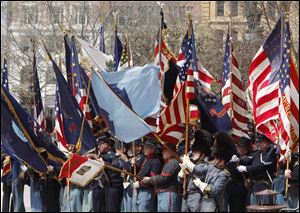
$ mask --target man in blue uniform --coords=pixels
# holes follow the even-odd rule
[[[230,174],[226,167],[226,163],[228,163],[232,157],[235,149],[234,144],[234,139],[225,133],[217,133],[213,136],[214,138],[214,143],[212,147],[212,153],[213,159],[208,165],[202,164],[195,165],[195,164],[191,162],[188,156],[184,155],[182,159],[183,163],[181,165],[181,169],[186,169],[193,174],[200,176],[205,175],[205,180],[203,181],[199,178],[195,178],[193,181],[196,186],[200,189],[204,196],[201,202],[200,212],[204,212],[225,211],[224,200],[224,194],[228,183],[230,179]]]
[[[122,203],[122,209],[121,207],[122,212],[133,212],[138,211],[134,208],[136,208],[136,191],[133,190],[132,183],[134,183],[135,182],[133,177],[125,175],[125,180],[123,184],[124,188],[124,191]],[[137,175],[140,171],[141,167],[144,160],[145,156],[143,152],[143,148],[141,144],[143,142],[140,140],[136,140],[135,143],[134,148],[131,144],[130,150],[132,154],[131,158],[126,162],[124,167],[126,171],[131,172],[129,173],[134,173],[134,165],[136,168],[136,173]],[[135,158],[133,157],[133,153],[135,153]]]
[[[110,169],[105,169],[104,171],[107,176],[107,181],[104,186],[105,192],[105,210],[108,212],[120,212],[121,208],[121,204],[123,192],[123,178],[122,178],[120,173],[113,171]],[[102,140],[99,141],[100,145],[99,149],[100,153],[100,161],[103,161],[108,164],[119,169],[123,169],[124,164],[123,160],[119,158],[114,149],[115,140],[111,137],[106,139]],[[102,200],[98,200],[98,202],[103,202]]]
[[[211,147],[213,142],[212,137],[212,136],[208,131],[200,129],[201,130],[196,130],[194,134],[194,138],[191,143],[191,161],[196,165],[203,164],[207,164],[209,160],[211,151],[210,148]],[[182,199],[182,206],[181,211],[184,212],[198,212],[200,211],[202,195],[203,195],[200,189],[194,184],[193,179],[193,178],[195,178],[188,174],[187,179],[187,190],[186,194]],[[181,170],[178,175],[178,179],[181,184],[183,184],[184,180],[184,175],[185,171]],[[205,176],[194,176],[199,178],[203,181],[205,180]]]
[[[139,172],[138,173],[139,176],[144,177],[150,177],[155,176],[161,173],[162,165],[161,161],[158,158],[155,154],[155,152],[158,147],[156,141],[150,138],[145,138],[145,142],[141,144],[144,148],[144,151],[145,157],[143,161]],[[146,183],[142,181],[138,181],[133,184],[133,186],[137,191],[136,210],[139,212],[152,212],[156,210],[156,206],[154,186],[148,183]]]
[[[250,155],[253,158],[244,159],[240,159],[240,166],[236,167],[239,172],[244,172],[250,175],[254,184],[250,191],[250,201],[251,205],[259,204],[257,198],[255,195],[256,192],[262,191],[266,189],[271,189],[271,183],[273,178],[276,171],[276,150],[271,140],[264,135],[260,134],[259,133],[257,142],[260,149]],[[269,204],[273,201],[264,198],[264,204]]]
[[[155,176],[149,177],[144,177],[142,181],[143,183],[150,184],[155,187],[155,190],[157,194],[158,203],[157,204],[157,212],[177,212],[181,210],[181,198],[179,194],[179,184],[177,180],[177,175],[180,170],[179,162],[174,158],[173,154],[170,150],[176,153],[176,144],[167,143],[166,145],[169,149],[163,146],[163,153],[164,165],[161,174]]]

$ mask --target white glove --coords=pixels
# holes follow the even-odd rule
[[[21,165],[21,167],[22,171],[26,172],[27,171],[27,167],[25,165]]]
[[[144,177],[142,180],[143,183],[148,184],[150,181],[150,177]]]
[[[202,182],[199,178],[195,178],[193,181],[193,182],[195,185],[196,186],[197,186],[203,193],[205,188],[208,184],[204,182]]]
[[[186,170],[181,169],[179,173],[178,172],[178,177],[183,178],[183,177],[185,173],[184,171]]]
[[[186,166],[186,169],[190,172],[192,172],[195,166],[195,164],[191,162],[188,156],[186,155],[184,155],[182,159],[183,164],[182,162],[182,164],[185,168]]]
[[[247,172],[246,166],[243,166],[241,165],[237,167],[237,169],[240,173],[243,172]]]
[[[235,155],[234,154],[229,162],[238,162],[239,160],[239,158]]]
[[[53,171],[53,166],[49,165],[50,166],[47,166],[48,173],[49,172]]]
[[[127,189],[127,188],[130,184],[130,182],[123,182],[123,188],[126,189]]]
[[[133,183],[133,187],[134,189],[138,189],[140,186],[139,187],[139,182],[137,181]]]

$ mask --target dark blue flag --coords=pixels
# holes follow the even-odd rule
[[[105,47],[104,32],[104,26],[101,26],[100,29],[100,47],[99,48],[101,52],[105,53]]]
[[[115,39],[114,54],[115,67],[115,71],[119,70],[118,69],[119,64],[121,57],[123,49],[122,44],[117,34],[117,30],[115,30]]]
[[[202,89],[199,81],[196,81],[195,93],[196,99],[195,103],[198,107],[200,111],[201,127],[202,128],[208,131],[212,134],[217,132],[221,132],[228,133],[231,131],[232,127],[231,119],[228,115],[226,110],[223,105],[220,99],[214,94],[210,92],[210,93]]]
[[[65,60],[66,66],[67,80],[70,86],[73,87],[73,79],[71,70],[72,70],[71,56],[72,51],[71,49],[72,47],[70,39],[69,39],[67,34],[64,35],[65,52]]]
[[[18,123],[12,114],[8,105],[2,97],[1,99],[1,147],[6,153],[15,158],[20,159],[33,168],[37,171],[43,173],[47,171],[47,164],[42,158],[39,153],[34,147],[31,141],[27,139],[23,132]],[[4,89],[1,87],[1,91]]]
[[[75,98],[72,93],[72,91],[70,87],[66,81],[58,67],[47,50],[47,53],[52,62],[53,68],[56,75],[57,82],[60,95],[60,108],[62,116],[64,132],[65,137],[68,144],[77,145],[79,154],[83,154],[88,151],[92,150],[96,145],[95,138],[92,131],[90,127],[84,118],[84,116]],[[79,140],[80,133],[82,124],[83,121],[84,124],[81,140]]]
[[[49,157],[62,163],[67,159],[64,153],[61,152],[52,141],[50,136],[45,133],[38,124],[22,107],[14,98],[11,94],[7,93],[4,89],[1,89],[1,93],[3,97],[4,102],[7,103],[10,107],[9,109],[12,114],[16,120],[18,125],[24,127],[21,129],[23,132],[23,134],[26,134],[27,139],[30,143],[30,145],[36,149],[41,150],[43,150],[47,151]],[[39,131],[34,132],[34,126],[36,126]]]
[[[38,77],[38,73],[36,59],[35,49],[34,49],[33,68],[33,74],[34,78],[33,81],[34,87],[33,85],[34,93],[34,118],[42,129],[45,130],[46,128],[46,123],[43,108],[42,99],[41,94],[39,81]],[[34,129],[35,127],[35,133],[37,130],[37,128],[35,124]]]
[[[2,71],[2,84],[3,88],[7,91],[9,91],[8,77],[8,73],[7,62],[6,58],[4,58],[4,63]]]

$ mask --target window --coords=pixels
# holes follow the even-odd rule
[[[231,16],[238,16],[238,1],[231,1],[230,4],[231,2],[230,6],[231,4]]]
[[[217,16],[224,16],[224,1],[217,1],[217,9],[216,7],[217,11]]]

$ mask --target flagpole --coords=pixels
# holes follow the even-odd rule
[[[80,134],[76,145],[76,149],[79,154],[80,148],[81,150],[82,139],[83,131],[86,115],[86,113],[84,109],[83,112],[83,118],[81,126]],[[85,106],[88,105],[88,101],[90,92],[91,78],[89,78],[88,85],[87,97],[86,98]]]
[[[186,128],[185,149],[185,155],[189,154],[188,153],[188,149],[189,143],[188,139],[189,139],[188,135],[189,125],[189,118],[190,110],[189,112],[190,105],[189,100],[190,99],[186,98]],[[187,195],[186,194],[187,188],[187,175],[188,174],[184,173],[184,177],[183,190],[183,196]],[[191,25],[190,16],[190,12],[188,12],[188,39],[190,38],[191,34],[191,28],[190,23]]]
[[[232,50],[233,52],[232,47],[232,15],[230,15],[229,32],[229,49],[230,65],[229,69],[230,75],[230,116],[232,124],[233,122],[233,96],[232,79],[232,74],[233,76],[232,69]]]
[[[131,67],[130,60],[131,62],[131,55],[129,45],[128,31],[126,28],[126,36],[127,50],[127,56],[128,54],[127,59],[128,63],[128,67]]]
[[[285,151],[289,154],[285,156],[286,158],[286,170],[289,170],[289,164],[291,160],[291,158],[290,151],[291,153],[290,146],[290,142],[291,138],[289,136],[288,149]],[[289,9],[285,4],[285,16],[283,16],[285,23],[282,23],[282,25],[283,27],[286,22],[287,26],[288,27],[289,27],[288,23],[289,21]],[[285,190],[285,195],[286,199],[288,197],[289,179],[290,178],[286,177]],[[287,114],[289,122],[290,122],[290,126],[291,128],[290,116],[291,112],[290,111],[290,107],[291,99],[287,101],[289,106],[288,105],[289,111],[289,113]],[[282,40],[284,40],[285,34],[283,33],[280,35],[282,36]],[[285,32],[286,31],[282,27],[281,32]],[[291,46],[290,48],[290,61],[291,59]],[[282,136],[280,133],[280,135],[282,141]],[[283,124],[284,123],[280,124],[283,125]],[[287,38],[290,39],[292,38]],[[288,42],[290,42],[289,40]],[[291,82],[291,79],[290,80]],[[280,114],[280,111],[279,112]],[[280,132],[281,134],[281,131]]]

